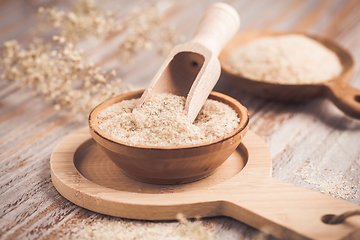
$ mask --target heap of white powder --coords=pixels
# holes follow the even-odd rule
[[[139,107],[135,108],[138,99],[125,100],[110,106],[101,111],[98,115],[98,126],[105,134],[113,138],[133,145],[154,146],[185,146],[209,142],[225,136],[236,128],[239,124],[240,120],[236,112],[229,106],[223,103],[213,100],[208,99],[201,110],[194,123],[190,123],[184,111],[185,102],[186,98],[170,94],[159,94],[153,96],[150,100],[146,102]]]
[[[316,41],[303,35],[297,34],[269,37],[262,37],[254,40],[234,50],[228,57],[228,63],[233,70],[238,73],[247,78],[273,83],[288,84],[307,84],[324,82],[338,76],[342,70],[342,66],[336,54],[332,51]]]

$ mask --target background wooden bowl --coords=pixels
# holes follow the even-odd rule
[[[238,146],[248,130],[249,116],[247,109],[236,100],[226,95],[219,93],[213,91],[208,98],[222,102],[232,107],[238,114],[241,120],[239,126],[233,131],[224,137],[209,143],[200,144],[188,146],[170,147],[153,147],[136,145],[132,145],[112,138],[104,134],[98,127],[98,123],[97,116],[100,111],[109,106],[124,100],[139,98],[143,91],[138,91],[117,96],[106,101],[97,106],[91,113],[89,117],[89,123],[90,133],[93,138],[110,159],[128,176],[139,181],[158,184],[179,184],[198,180],[207,177],[219,167],[235,150]]]
[[[229,80],[241,88],[253,94],[265,98],[293,102],[302,102],[317,98],[327,98],[333,102],[337,107],[349,116],[360,119],[360,90],[353,87],[348,83],[353,74],[354,66],[354,61],[350,53],[335,42],[325,37],[315,36],[304,33],[292,32],[262,32],[251,31],[238,34],[228,43],[219,56],[219,60],[222,68],[222,74]],[[343,69],[339,76],[324,82],[317,83],[297,84],[285,84],[266,82],[259,79],[251,79],[243,76],[239,73],[235,72],[228,63],[228,57],[235,49],[252,41],[260,37],[279,36],[289,35],[290,34],[301,34],[320,43],[333,52],[338,56]]]

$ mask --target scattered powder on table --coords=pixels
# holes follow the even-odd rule
[[[269,37],[262,37],[254,40],[234,50],[228,57],[228,63],[233,70],[238,73],[247,78],[273,83],[288,84],[307,84],[324,82],[338,76],[342,70],[342,66],[339,59],[335,53],[318,42],[303,35],[297,34]]]
[[[96,215],[84,220],[77,221],[77,218],[67,223],[68,229],[65,228],[63,232],[57,233],[56,237],[62,240],[77,239],[112,240],[156,240],[160,239],[179,240],[216,240],[214,231],[215,225],[214,223],[202,222],[198,220],[194,221],[190,221],[180,214],[178,214],[177,218],[179,222],[166,222],[134,221],[107,216],[100,218],[96,218]]]
[[[115,139],[123,141],[132,145],[155,146],[185,146],[214,141],[214,140],[225,136],[236,128],[239,124],[240,120],[236,112],[229,106],[223,103],[213,100],[207,99],[194,123],[190,123],[184,111],[186,98],[170,94],[157,94],[139,107],[135,108],[138,99],[125,100],[110,106],[101,111],[98,115],[98,124],[100,129],[106,134]]]
[[[340,199],[349,200],[358,198],[360,193],[359,190],[359,179],[358,177],[350,179],[346,178],[351,178],[348,174],[344,174],[338,171],[338,169],[330,169],[324,173],[322,168],[316,166],[312,163],[306,163],[302,169],[295,173],[296,175],[301,177],[304,183],[306,183],[314,187],[317,191]],[[355,181],[355,184],[351,183]]]

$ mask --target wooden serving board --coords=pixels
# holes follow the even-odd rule
[[[177,213],[182,213],[187,217],[206,217],[224,215],[234,218],[279,238],[292,239],[351,239],[359,234],[360,220],[357,216],[347,218],[343,224],[329,225],[322,221],[323,216],[330,214],[338,215],[348,211],[360,210],[360,206],[328,196],[278,181],[271,177],[271,156],[269,148],[263,140],[253,132],[249,131],[238,148],[224,164],[212,175],[200,181],[181,185],[159,185],[142,183],[129,178],[122,173],[118,167],[110,161],[92,139],[87,128],[83,128],[62,140],[54,150],[51,157],[51,178],[56,189],[67,199],[80,206],[96,212],[114,216],[136,219],[157,220],[165,220],[176,219]]]

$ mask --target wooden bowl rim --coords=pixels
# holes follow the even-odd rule
[[[210,100],[213,95],[216,98],[224,99],[228,102],[237,107],[242,114],[240,117],[240,122],[238,126],[231,132],[223,137],[210,142],[203,143],[191,145],[177,146],[154,146],[136,145],[132,145],[128,143],[113,138],[103,133],[101,129],[99,129],[97,121],[97,114],[106,107],[111,105],[107,105],[108,102],[113,100],[122,96],[132,95],[136,96],[142,94],[145,90],[139,90],[119,95],[104,101],[94,108],[89,115],[88,124],[89,122],[89,128],[98,136],[104,140],[120,145],[137,149],[142,149],[147,150],[151,149],[158,150],[179,150],[190,149],[204,147],[220,143],[232,138],[237,135],[244,131],[248,127],[249,121],[249,113],[246,107],[239,102],[235,99],[227,95],[218,92],[212,91],[209,96]],[[238,113],[234,107],[230,106],[231,107]],[[114,102],[116,103],[120,101]]]
[[[323,36],[310,34],[303,32],[295,31],[291,32],[269,31],[246,31],[237,34],[233,38],[225,47],[219,56],[219,60],[221,65],[222,71],[229,75],[239,78],[265,85],[277,87],[278,86],[321,86],[326,83],[333,82],[337,82],[342,80],[342,76],[346,75],[350,72],[353,72],[354,66],[354,60],[350,52],[344,48],[334,41],[328,38]],[[231,45],[229,43],[242,36],[249,35],[258,35],[254,39],[262,37],[275,36],[289,35],[291,34],[298,34],[303,35],[312,39],[321,44],[337,55],[343,68],[340,74],[336,77],[332,79],[325,81],[316,83],[294,84],[288,84],[268,82],[263,81],[256,79],[249,78],[244,76],[239,73],[235,73],[232,69],[227,62],[227,58],[229,54],[231,49],[235,49],[236,47],[230,48]],[[340,57],[338,53],[332,49],[327,46],[331,46],[339,50],[347,57],[350,64],[344,64],[345,61],[344,58]],[[236,46],[238,47],[242,45],[240,44]],[[325,41],[328,45],[324,44]]]

